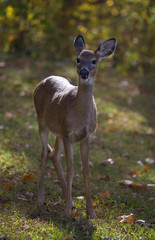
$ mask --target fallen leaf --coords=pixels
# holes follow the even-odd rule
[[[25,182],[29,181],[33,179],[35,175],[34,173],[30,173],[28,174],[24,174],[22,178],[23,181]]]
[[[76,197],[76,199],[80,200],[84,200],[84,196],[80,196]]]
[[[106,159],[108,160],[104,160],[99,164],[104,165],[105,165],[105,166],[114,164],[114,160],[110,158]]]
[[[5,190],[9,190],[12,185],[13,184],[9,182],[9,183],[5,185],[3,189]]]
[[[141,219],[139,219],[134,222],[141,225],[141,226],[145,226],[146,225],[146,221]]]
[[[155,187],[155,184],[151,183],[146,185],[149,187]]]
[[[148,166],[144,166],[140,172],[142,173],[149,170],[151,168]]]
[[[99,203],[99,199],[93,199],[93,202],[92,203],[94,207],[98,205]]]
[[[100,178],[100,180],[109,181],[110,180],[110,176],[107,174],[104,175],[104,176]]]
[[[134,222],[134,214],[132,213],[128,215],[123,215],[118,217],[117,220],[118,222],[125,223],[133,224]]]
[[[120,183],[119,184],[126,186],[131,186],[133,182],[130,180],[122,180],[118,182]]]
[[[77,209],[72,209],[71,214],[71,215],[75,217],[78,216],[79,212]]]
[[[132,183],[131,187],[136,190],[140,190],[147,189],[147,185],[146,184],[138,183]]]
[[[123,180],[118,182],[120,183],[120,184],[125,186],[130,187],[136,190],[140,190],[147,189],[147,185],[142,183],[133,183],[133,181],[129,180]]]
[[[151,164],[155,163],[155,159],[147,158],[146,157],[145,162],[146,162],[150,164]]]
[[[137,164],[142,167],[145,165],[143,163],[140,159],[138,162],[137,160]]]
[[[100,197],[105,200],[109,198],[110,196],[110,195],[109,191],[105,191],[104,193],[102,192],[99,193],[99,197]]]
[[[152,202],[151,203],[155,201],[155,197],[150,197],[148,200],[148,202]]]
[[[72,235],[71,237],[70,235],[66,237],[65,240],[73,240]]]
[[[137,170],[133,170],[129,172],[129,175],[134,176],[139,174]]]

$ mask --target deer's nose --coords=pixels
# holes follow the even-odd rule
[[[83,76],[88,76],[89,75],[89,71],[85,68],[82,68],[80,71],[80,75]]]

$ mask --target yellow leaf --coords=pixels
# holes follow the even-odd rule
[[[94,207],[98,205],[99,204],[99,200],[97,199],[93,199],[93,203],[92,203]]]
[[[128,215],[123,215],[118,217],[117,220],[118,222],[125,223],[133,224],[134,222],[134,214],[132,213]]]
[[[85,212],[83,212],[82,216],[85,217],[87,216],[87,213]]]

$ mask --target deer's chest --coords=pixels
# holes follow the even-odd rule
[[[66,133],[70,139],[74,142],[78,142],[87,137],[95,131],[96,125],[96,111],[93,112],[93,113],[86,117],[82,116],[77,116],[79,115],[75,113],[74,117],[75,118],[70,120],[72,121],[67,121],[67,127],[64,129],[67,129],[67,131]]]

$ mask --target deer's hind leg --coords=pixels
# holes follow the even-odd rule
[[[47,161],[48,155],[48,138],[49,132],[48,128],[46,128],[39,126],[39,133],[42,145],[41,162],[41,174],[39,184],[39,189],[37,199],[37,201],[39,205],[43,204],[44,200],[44,181],[45,169]]]
[[[60,156],[61,153],[63,148],[63,142],[61,138],[56,137],[56,141],[55,142],[54,147],[52,150],[49,144],[48,147],[48,148],[50,151],[49,157],[51,158],[56,172],[60,182],[60,186],[61,185],[64,196],[65,198],[67,186],[66,183],[62,168]]]
[[[55,144],[53,149],[52,149],[49,144],[48,146],[49,152],[50,150],[49,156],[52,160],[54,167],[61,185],[63,194],[65,199],[67,198],[67,185],[63,172],[60,156],[63,148],[63,140],[61,138],[57,137],[56,138]],[[74,203],[72,199],[72,207],[74,207]]]

